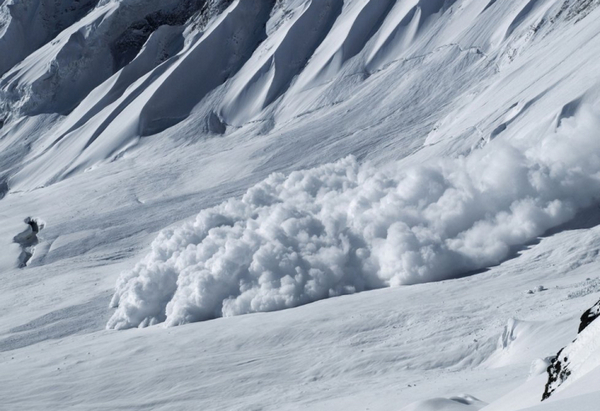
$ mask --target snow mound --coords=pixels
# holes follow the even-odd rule
[[[502,368],[516,364],[525,364],[530,363],[529,379],[533,378],[545,372],[548,367],[551,358],[540,357],[538,353],[549,354],[553,352],[562,345],[559,341],[563,341],[568,337],[556,330],[561,328],[559,323],[549,322],[526,321],[510,318],[507,322],[502,333],[498,339],[496,349],[485,362],[486,367],[493,369]],[[547,346],[552,346],[552,349],[548,351]]]
[[[449,279],[501,262],[510,255],[512,247],[526,243],[553,227],[571,219],[578,210],[597,201],[600,187],[600,146],[597,139],[600,115],[592,105],[585,105],[575,117],[565,119],[557,130],[543,137],[529,139],[526,146],[512,145],[497,139],[469,156],[404,169],[397,163],[379,169],[369,164],[360,165],[352,158],[288,175],[274,174],[249,190],[241,199],[233,199],[201,212],[194,221],[161,233],[153,243],[151,252],[131,270],[120,277],[110,306],[117,307],[107,327],[119,329],[165,322],[170,326],[220,317],[289,308],[329,297],[371,289]]]

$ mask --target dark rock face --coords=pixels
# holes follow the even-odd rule
[[[585,328],[600,316],[600,300],[592,307],[585,312],[581,317],[580,325],[579,327],[578,334],[582,332]]]
[[[551,360],[551,365],[547,368],[548,378],[548,382],[546,383],[544,392],[542,397],[542,401],[548,399],[557,388],[570,376],[571,372],[568,368],[568,357],[561,358],[561,354],[565,350],[563,349],[558,352],[556,357]]]
[[[196,12],[206,7],[207,0],[184,0],[176,7],[169,10],[162,10],[152,13],[133,23],[128,27],[114,43],[111,48],[113,56],[116,71],[124,67],[134,59],[153,32],[163,25],[178,26],[185,24]]]
[[[552,359],[550,365],[547,370],[548,376],[548,380],[545,386],[544,392],[542,396],[542,401],[550,398],[554,391],[568,379],[573,371],[570,368],[570,360],[568,354],[565,353],[567,346],[558,352],[555,358]],[[582,314],[578,332],[580,334],[594,321],[600,316],[600,301]],[[576,339],[574,343],[578,340]]]
[[[116,72],[131,62],[137,55],[151,35],[160,27],[165,25],[174,26],[181,26],[192,20],[195,28],[202,29],[211,18],[223,12],[234,0],[182,0],[177,6],[170,9],[163,9],[150,14],[131,24],[119,37],[112,45],[111,49],[114,61],[114,71]]]

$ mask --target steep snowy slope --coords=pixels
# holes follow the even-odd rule
[[[3,74],[38,48],[54,39],[59,33],[82,18],[99,3],[98,0],[69,1],[63,0],[42,0],[26,1],[4,0],[0,6],[0,52],[3,58],[0,64],[0,73]]]
[[[507,410],[537,406],[545,387],[538,374],[548,358],[576,337],[578,315],[598,300],[598,205],[600,190],[599,0],[185,0],[3,1],[0,7],[0,83],[0,404],[0,408],[17,409],[335,409],[426,410],[493,408]],[[585,409],[599,393],[585,389],[598,373],[592,370],[539,409],[554,409],[563,400]],[[534,359],[532,379],[508,400],[500,398],[525,380]]]

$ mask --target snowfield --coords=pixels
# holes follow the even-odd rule
[[[592,321],[578,334],[581,315],[600,300],[600,71],[600,0],[127,0],[0,0],[0,305],[0,410],[183,410],[403,410],[407,411],[500,410],[597,410],[600,399],[599,321]]]

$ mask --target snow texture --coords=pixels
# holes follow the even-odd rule
[[[499,263],[509,256],[513,248],[534,239],[549,229],[573,218],[578,210],[589,206],[598,199],[600,190],[600,147],[597,143],[600,115],[593,104],[588,104],[574,117],[565,119],[555,132],[523,147],[495,141],[465,158],[442,160],[407,169],[361,165],[352,158],[286,176],[277,173],[247,191],[241,199],[232,199],[201,212],[194,221],[160,234],[152,245],[152,250],[134,269],[120,276],[111,305],[117,308],[107,327],[120,329],[164,322],[170,326],[220,317],[289,308],[329,297],[370,289],[449,279]]]

